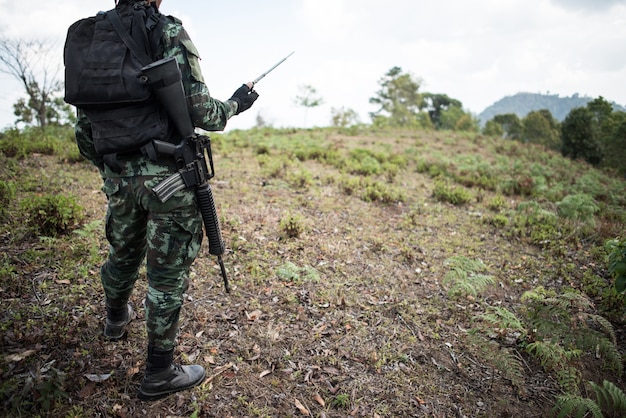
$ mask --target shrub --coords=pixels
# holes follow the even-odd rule
[[[76,198],[72,196],[52,195],[48,195],[28,197],[21,202],[21,208],[27,214],[28,220],[28,224],[35,232],[45,236],[55,236],[66,232],[71,229],[83,219],[83,208],[76,202]]]
[[[558,213],[561,217],[579,222],[590,227],[596,226],[594,217],[595,213],[599,211],[599,208],[591,195],[583,194],[567,195],[561,202],[557,203]]]
[[[468,202],[472,199],[472,194],[466,189],[462,187],[449,184],[450,183],[446,181],[440,180],[435,182],[435,187],[433,191],[433,197],[439,201],[443,202],[447,202],[456,205],[462,205]]]
[[[626,238],[616,239],[606,241],[605,248],[607,252],[608,268],[609,273],[615,281],[615,287],[618,292],[622,293],[626,291]]]
[[[280,221],[280,228],[281,230],[287,238],[298,238],[301,234],[305,232],[306,228],[304,219],[301,215],[295,214],[289,214]]]

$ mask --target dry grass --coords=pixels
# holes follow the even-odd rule
[[[556,285],[555,262],[576,263],[574,270],[592,265],[591,247],[578,242],[559,260],[488,222],[495,191],[470,189],[473,197],[468,204],[455,206],[432,198],[435,182],[431,176],[417,172],[413,160],[390,180],[382,174],[374,178],[404,191],[403,202],[390,203],[368,202],[356,190],[348,195],[341,185],[342,178],[351,177],[335,165],[315,158],[299,162],[290,151],[295,141],[320,140],[322,146],[345,155],[354,147],[423,157],[482,155],[486,161],[495,161],[497,156],[487,153],[492,140],[449,135],[395,133],[346,136],[334,132],[312,133],[305,131],[286,135],[281,146],[270,140],[262,150],[263,137],[246,138],[246,132],[220,136],[215,151],[217,175],[212,184],[228,249],[225,258],[233,291],[224,293],[215,259],[205,250],[194,264],[192,285],[183,312],[177,356],[181,362],[197,362],[207,367],[207,380],[199,387],[150,404],[139,401],[134,394],[142,376],[145,353],[142,300],[146,281],[142,279],[132,299],[140,317],[130,325],[127,338],[115,344],[101,339],[104,310],[97,269],[107,251],[100,224],[91,236],[54,242],[54,251],[45,251],[47,242],[19,240],[9,231],[3,231],[2,248],[12,266],[20,266],[1,286],[4,322],[1,345],[5,360],[1,366],[6,411],[42,412],[36,388],[22,392],[29,378],[36,383],[51,368],[65,372],[62,386],[68,397],[59,395],[48,413],[59,416],[343,417],[443,417],[542,417],[558,392],[557,383],[534,362],[516,351],[526,364],[521,384],[514,384],[483,358],[485,352],[467,332],[487,306],[519,307],[521,293],[540,284]],[[451,298],[442,283],[447,270],[443,261],[455,255],[482,260],[496,284],[477,296]],[[64,189],[80,197],[89,224],[102,218],[106,209],[97,173],[85,165],[73,165]],[[67,169],[53,157],[37,157],[41,172],[60,173]],[[285,233],[280,223],[292,216],[301,227],[295,237]],[[520,196],[497,200],[503,213],[516,207]],[[268,162],[282,159],[282,168],[270,170]],[[47,256],[47,261],[33,255],[33,246]],[[73,270],[63,263],[63,257],[73,257]],[[90,381],[87,375],[101,375],[101,382]]]

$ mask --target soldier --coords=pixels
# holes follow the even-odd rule
[[[104,337],[113,341],[123,337],[127,325],[134,317],[134,311],[128,302],[137,279],[140,266],[146,259],[148,287],[145,303],[148,346],[145,374],[138,392],[140,398],[146,400],[157,399],[174,392],[194,387],[203,381],[206,372],[201,365],[178,365],[173,362],[179,319],[184,293],[189,285],[188,271],[199,251],[202,239],[202,219],[197,206],[194,191],[190,189],[181,190],[164,203],[160,202],[151,189],[174,171],[171,161],[154,161],[139,152],[120,155],[114,169],[95,151],[91,123],[80,109],[76,129],[76,140],[81,154],[98,167],[104,181],[103,190],[107,196],[106,235],[110,245],[108,258],[101,268],[101,279],[105,295],[106,317]],[[229,100],[221,101],[212,98],[204,82],[199,63],[199,54],[179,20],[168,16],[160,40],[160,51],[158,58],[175,58],[179,65],[189,112],[194,125],[208,131],[223,130],[229,118],[250,108],[259,95],[252,89],[253,83],[242,85]],[[118,0],[115,6],[120,16],[128,15],[137,0]],[[163,0],[151,0],[149,4],[157,10]]]

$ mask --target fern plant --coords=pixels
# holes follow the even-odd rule
[[[613,416],[622,416],[626,415],[626,394],[619,388],[612,383],[604,379],[602,386],[600,386],[593,382],[589,382],[589,384],[596,396],[598,405],[605,411]]]
[[[489,285],[496,283],[491,275],[479,274],[487,269],[482,261],[478,260],[471,260],[462,256],[455,256],[444,261],[444,265],[450,268],[450,271],[444,276],[443,285],[448,288],[448,294],[452,297],[463,296],[467,296],[471,295],[475,297]]]
[[[623,370],[623,362],[616,345],[615,333],[610,322],[601,316],[593,313],[594,305],[588,297],[580,293],[572,291],[557,295],[554,291],[545,290],[542,286],[525,293],[522,297],[522,301],[526,303],[526,316],[533,332],[532,339],[539,342],[550,342],[553,348],[558,346],[567,352],[575,352],[580,349],[583,353],[596,353],[600,355],[605,367],[614,371],[621,377]]]
[[[619,388],[609,381],[604,380],[602,386],[590,381],[589,386],[596,397],[596,401],[576,395],[570,394],[563,395],[558,397],[553,411],[560,418],[571,417],[582,418],[590,416],[596,418],[604,418],[606,414],[611,417],[623,417],[626,413],[626,394]]]

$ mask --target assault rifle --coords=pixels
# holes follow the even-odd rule
[[[176,127],[182,139],[179,145],[159,140],[153,141],[157,153],[172,156],[182,167],[178,171],[161,182],[153,190],[161,202],[165,202],[178,191],[190,187],[195,187],[197,202],[202,216],[206,234],[209,242],[209,253],[217,256],[226,292],[231,292],[222,256],[225,251],[225,245],[222,236],[211,187],[207,181],[214,177],[214,168],[211,149],[210,138],[196,133],[188,112],[180,70],[174,57],[154,62],[142,69],[143,75],[157,98]],[[292,52],[254,80],[250,89],[258,82],[293,54]]]
[[[157,98],[176,127],[183,140],[178,144],[157,140],[153,140],[157,153],[172,156],[182,168],[152,189],[162,202],[167,201],[174,193],[185,188],[194,187],[199,209],[201,213],[206,233],[209,243],[209,253],[217,256],[226,292],[231,292],[222,256],[226,250],[218,219],[211,187],[207,181],[214,177],[214,168],[209,137],[196,134],[189,115],[179,68],[175,58],[169,58],[154,62],[142,69],[147,82],[152,88]]]

